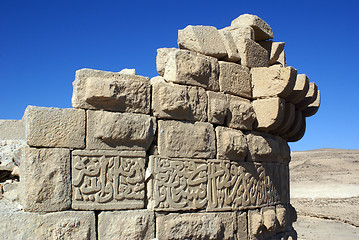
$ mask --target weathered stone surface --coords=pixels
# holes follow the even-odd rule
[[[263,222],[263,224],[267,230],[267,231],[272,232],[274,232],[275,231],[277,227],[277,223],[275,207],[273,206],[269,207],[266,207],[262,208]]]
[[[165,71],[165,67],[168,59],[168,54],[175,51],[179,51],[178,50],[177,48],[160,48],[158,49],[157,50],[156,63],[156,67],[157,71],[160,76],[163,76]]]
[[[248,226],[247,219],[247,213],[245,212],[237,212],[237,227],[238,225],[237,234],[237,238],[238,240],[243,239],[247,239],[248,237],[247,224]]]
[[[75,108],[90,109],[100,109],[112,111],[140,113],[148,114],[150,111],[150,83],[149,78],[141,76],[122,73],[109,72],[90,69],[81,69],[77,71],[73,86],[72,106]]]
[[[295,111],[295,118],[291,126],[288,131],[287,130],[284,134],[280,135],[282,138],[287,139],[293,136],[299,132],[303,123],[303,122],[305,119],[305,117],[303,116],[301,111]]]
[[[306,129],[306,119],[304,115],[303,114],[301,124],[299,130],[294,134],[287,135],[287,141],[290,142],[294,142],[298,141],[304,136]]]
[[[265,97],[278,96],[283,98],[287,98],[293,90],[295,84],[297,72],[295,68],[289,67],[284,68],[277,65],[274,65],[268,68],[255,68],[251,69],[252,78],[252,82],[253,96],[255,98]]]
[[[218,126],[216,129],[217,151],[217,159],[225,159],[239,161],[244,161],[248,151],[248,148],[246,138],[244,134],[239,130],[223,127]]]
[[[155,235],[155,225],[154,212],[145,210],[137,210],[133,211],[121,211],[101,212],[98,217],[98,240],[119,239],[146,240],[154,239]]]
[[[216,154],[215,137],[215,133],[213,127],[210,123],[199,122],[193,123],[189,123],[179,121],[163,120],[158,120],[158,151],[161,156],[170,157],[197,158],[214,158]]]
[[[219,92],[217,92],[207,91],[208,101],[208,106],[207,110],[208,116],[208,122],[215,124],[223,125],[228,111],[228,104],[226,94]]]
[[[293,90],[291,94],[287,97],[288,101],[290,101],[295,104],[297,104],[301,102],[305,97],[309,89],[309,81],[308,77],[304,74],[298,74],[296,78],[295,84]]]
[[[124,151],[108,151],[94,150],[90,151],[84,150],[77,150],[72,152],[72,208],[79,210],[105,210],[128,209],[144,208],[145,188],[144,180],[145,176],[145,172],[146,152]]]
[[[283,50],[280,54],[278,58],[277,63],[278,63],[283,67],[287,67],[286,57],[285,50]]]
[[[248,213],[248,234],[250,237],[250,239],[257,239],[254,237],[262,235],[265,230],[263,225],[263,221],[262,216],[259,210],[257,209],[253,210],[249,210]]]
[[[0,140],[0,171],[7,171],[11,173],[18,168],[20,164],[22,157],[23,152],[27,145],[25,140]],[[0,179],[0,182],[2,182],[2,179]]]
[[[255,15],[247,14],[243,14],[238,17],[232,21],[231,26],[239,26],[243,25],[252,27],[254,29],[255,35],[255,41],[262,41],[270,39],[274,38],[273,37],[273,32],[270,26],[263,20],[257,16]]]
[[[159,118],[176,119],[180,120],[199,121],[207,121],[207,95],[204,89],[199,87],[187,86],[170,83],[165,82],[162,77],[156,77],[151,79],[152,89],[152,108],[153,116]]]
[[[219,33],[226,50],[227,54],[226,56],[221,59],[232,62],[239,62],[240,60],[240,56],[238,52],[238,50],[231,33],[230,32],[223,29],[218,31]]]
[[[85,111],[77,109],[66,109],[52,108],[28,106],[25,111],[23,121],[25,120],[27,144],[34,147],[42,147],[73,148],[73,149],[85,147]]]
[[[183,214],[175,213],[171,213],[167,215],[157,214],[156,219],[156,235],[157,239],[162,240],[173,239],[171,240],[190,239],[207,239],[211,240],[228,239],[237,239],[236,232],[237,228],[236,213],[232,212],[228,212],[224,213],[181,213]]]
[[[276,162],[281,161],[280,154],[280,148],[279,143],[275,136],[272,135],[267,133],[252,131],[254,132],[251,132],[246,135],[249,152],[248,153],[248,161],[265,162]]]
[[[226,49],[219,34],[217,29],[212,26],[192,26],[190,25],[183,29],[178,31],[178,45],[180,49],[185,49],[197,52],[206,55],[218,58],[224,57],[227,54]]]
[[[280,135],[283,134],[288,131],[292,124],[293,124],[295,117],[295,105],[289,102],[285,102],[284,118],[280,126],[276,129],[270,132]]]
[[[63,211],[65,212],[48,213],[46,214],[19,212],[0,212],[0,239],[67,239],[90,240],[95,240],[96,238],[95,214],[92,212],[76,211]]]
[[[20,120],[0,120],[0,140],[26,140],[26,133],[25,128],[24,121]]]
[[[246,99],[239,97],[231,95],[227,95],[227,99],[229,103],[228,110],[228,115],[226,119],[226,126],[237,129],[244,130],[252,130],[253,126],[253,124],[256,118],[254,110],[250,101]]]
[[[207,202],[207,164],[205,160],[195,159],[170,159],[161,157],[151,156],[150,157],[148,169],[152,176],[148,182],[147,195],[149,199],[147,207],[158,211],[172,211],[198,209],[205,209]]]
[[[285,189],[282,187],[280,174],[283,167],[281,164],[273,163],[235,162],[237,161],[221,160],[208,160],[208,180],[207,187],[208,191],[207,195],[208,201],[207,211],[211,211],[240,210],[255,206],[263,206],[269,204],[274,204],[286,200],[281,198]]]
[[[264,41],[258,43],[269,52],[269,65],[271,65],[278,64],[278,63],[282,64],[282,63],[278,61],[280,56],[284,50],[285,43],[283,42]]]
[[[305,110],[307,107],[317,99],[318,91],[317,85],[313,82],[310,82],[309,84],[309,88],[307,93],[306,93],[305,97],[302,101],[297,104],[296,103],[296,108],[301,111]]]
[[[239,54],[241,58],[241,65],[251,68],[264,67],[268,67],[269,65],[269,55],[268,51],[267,51],[257,43],[254,41],[248,38],[239,38],[235,40],[235,43],[238,49]]]
[[[252,104],[254,111],[256,115],[256,123],[253,125],[256,130],[268,132],[276,129],[280,127],[284,119],[285,115],[285,101],[278,97],[271,97],[273,98],[258,99],[253,101]]]
[[[219,61],[220,70],[219,81],[220,91],[247,98],[251,98],[252,96],[251,80],[251,76],[249,72],[249,69],[245,67],[238,64],[229,62]]]
[[[21,203],[25,211],[38,212],[48,212],[65,210],[71,207],[71,193],[70,152],[68,149],[54,148],[45,148],[41,149],[35,148],[26,148],[20,166],[20,197]]]
[[[102,111],[97,111],[87,110],[87,138],[86,149],[103,149],[134,150],[140,150],[140,151],[149,149],[153,139],[156,128],[155,118],[144,114],[126,113],[118,113]]]
[[[247,38],[253,40],[254,40],[254,30],[252,27],[243,25],[239,25],[235,26],[232,26],[226,27],[218,31],[226,31],[230,32],[234,40],[234,42],[236,42],[240,39]]]
[[[137,75],[136,70],[134,69],[130,69],[124,68],[126,69],[123,69],[118,73],[122,74],[133,75]]]
[[[306,107],[308,108],[305,108],[302,112],[305,117],[309,117],[314,115],[318,111],[320,104],[320,92],[318,89],[317,95],[315,100]]]
[[[199,86],[209,90],[219,91],[219,84],[218,80],[219,76],[219,67],[218,60],[215,58],[198,54],[194,52],[183,50],[180,50],[169,53],[165,69],[164,78],[168,81],[176,83],[188,85]]]

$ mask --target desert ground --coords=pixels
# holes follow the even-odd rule
[[[291,203],[296,208],[298,215],[298,219],[294,226],[298,234],[298,239],[311,239],[340,240],[359,239],[359,150],[325,149],[319,149],[310,151],[296,152],[292,152],[292,159],[290,165],[291,193]]]

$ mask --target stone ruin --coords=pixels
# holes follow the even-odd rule
[[[320,103],[320,95],[316,85],[293,67],[287,67],[283,42],[272,42],[273,32],[268,24],[255,15],[244,14],[232,21],[231,26],[219,30],[210,26],[188,26],[178,32],[178,48],[161,48],[157,50],[157,70],[160,76],[150,79],[136,74],[135,70],[127,69],[120,72],[110,72],[88,69],[77,70],[73,86],[72,109],[63,109],[28,106],[22,120],[0,120],[1,151],[0,160],[1,200],[0,239],[296,239],[296,231],[291,227],[296,218],[296,212],[290,204],[289,191],[289,175],[290,149],[287,142],[297,141],[303,137],[306,126],[306,118],[316,113]]]

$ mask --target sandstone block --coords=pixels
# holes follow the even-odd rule
[[[230,32],[233,38],[234,42],[236,42],[240,39],[247,38],[253,40],[254,40],[254,30],[252,27],[243,25],[239,25],[235,26],[232,26],[226,27],[218,31],[226,31]]]
[[[0,171],[6,171],[10,174],[16,170],[20,164],[22,160],[23,154],[24,151],[27,146],[26,142],[22,140],[0,140]],[[4,182],[5,181],[1,178],[0,182]]]
[[[65,210],[71,207],[71,190],[70,155],[70,151],[67,149],[53,148],[45,148],[41,149],[35,148],[26,148],[24,152],[24,156],[20,165],[20,196],[21,204],[25,211],[38,212],[48,212]]]
[[[308,77],[304,74],[298,74],[296,78],[295,84],[293,90],[291,94],[287,97],[288,101],[290,101],[295,104],[297,104],[301,102],[305,97],[309,89],[309,81]]]
[[[146,152],[125,151],[81,150],[74,150],[72,154],[72,208],[79,210],[106,210],[129,209],[136,209],[144,207],[145,189],[145,170]]]
[[[256,130],[268,132],[274,130],[275,130],[281,126],[285,116],[285,101],[278,97],[271,97],[273,98],[258,99],[253,101],[252,104],[254,111],[256,115],[256,122],[254,127]]]
[[[154,239],[155,235],[155,225],[154,212],[145,210],[137,210],[133,211],[119,211],[101,212],[98,217],[98,240],[119,239],[146,240]]]
[[[318,111],[320,104],[320,92],[318,89],[317,95],[314,101],[307,106],[307,108],[305,108],[302,112],[305,117],[309,117],[314,115]]]
[[[244,130],[252,130],[253,126],[253,124],[256,118],[254,110],[250,101],[246,99],[239,97],[231,95],[227,95],[228,103],[229,101],[228,111],[228,115],[226,119],[226,126],[237,129]]]
[[[71,109],[48,108],[42,107],[28,106],[25,111],[23,119],[25,121],[27,142],[29,146],[37,147],[78,148],[85,148],[85,110]]]
[[[0,140],[26,140],[26,134],[24,121],[20,120],[0,120]]]
[[[265,162],[274,162],[281,161],[280,156],[280,148],[279,143],[275,136],[272,135],[267,133],[252,131],[254,132],[251,132],[246,135],[247,139],[248,149],[249,150],[248,155],[248,161]]]
[[[185,49],[189,50],[217,58],[225,57],[227,53],[217,29],[211,26],[188,26],[182,30],[178,30],[178,45],[180,49]]]
[[[152,108],[153,116],[160,118],[176,119],[180,120],[199,121],[207,121],[207,95],[204,89],[199,87],[187,86],[170,83],[165,82],[162,77],[156,77],[151,79],[152,89]]]
[[[277,228],[277,222],[275,208],[276,207],[272,206],[270,207],[266,207],[262,208],[263,222],[264,227],[265,225],[266,230],[270,232],[274,232]]]
[[[156,217],[157,234],[156,235],[159,240],[166,239],[205,239],[236,239],[236,233],[237,227],[236,220],[236,213],[232,212],[227,212],[225,213],[181,213],[183,214],[175,213],[171,213],[167,215],[158,214]]]
[[[310,82],[309,84],[309,88],[307,93],[306,93],[305,97],[302,101],[297,104],[296,103],[296,108],[301,111],[302,111],[305,109],[312,103],[317,99],[318,91],[317,85],[313,82]]]
[[[135,69],[130,69],[124,68],[126,69],[123,69],[118,73],[122,74],[133,75],[137,75],[137,73]]]
[[[290,224],[288,220],[289,220],[287,215],[288,215],[286,208],[282,205],[278,205],[275,207],[277,222],[278,220],[278,226],[283,229],[284,229]]]
[[[293,90],[295,84],[297,72],[295,68],[289,67],[284,68],[277,65],[275,65],[268,68],[255,68],[251,69],[252,78],[252,82],[253,96],[255,98],[265,97],[278,96],[286,99],[290,95]]]
[[[302,119],[300,127],[298,131],[294,134],[293,135],[291,134],[287,137],[287,141],[290,142],[294,142],[298,141],[304,136],[306,129],[306,120],[305,116],[302,116]]]
[[[213,127],[210,123],[199,122],[193,123],[189,123],[179,121],[163,120],[159,120],[158,123],[159,132],[158,137],[158,151],[161,156],[170,157],[197,158],[214,158],[216,154],[215,137],[215,133]]]
[[[215,124],[223,125],[228,111],[228,104],[226,95],[224,93],[218,92],[207,91],[208,101],[208,106],[207,110],[208,118],[208,122]]]
[[[249,210],[248,213],[248,234],[250,237],[250,239],[258,239],[255,237],[259,237],[264,234],[262,233],[265,231],[263,223],[263,220],[261,212],[257,209],[255,210]],[[261,239],[260,237],[259,239]]]
[[[149,149],[153,139],[156,128],[155,118],[144,114],[124,113],[118,113],[102,111],[95,111],[89,110],[87,113],[87,142],[86,149],[99,149],[138,150],[140,151]]]
[[[218,80],[219,74],[219,64],[217,59],[212,57],[205,56],[194,52],[183,50],[179,50],[170,53],[169,52],[164,74],[166,81],[182,84],[188,85],[199,86],[204,88],[208,90],[219,91],[219,84]]]
[[[237,234],[237,238],[238,240],[243,239],[248,239],[247,222],[247,213],[245,212],[237,212],[237,227],[238,225]]]
[[[67,239],[90,240],[95,240],[96,238],[95,214],[93,212],[75,211],[65,211],[63,212],[49,213],[45,214],[20,212],[0,212],[0,239]]]
[[[238,64],[229,62],[219,61],[220,71],[219,77],[219,81],[220,91],[247,98],[252,98],[251,80],[251,76],[249,72],[249,69],[245,67]]]
[[[77,71],[73,86],[72,106],[75,108],[90,109],[100,109],[112,111],[139,113],[149,114],[150,110],[150,97],[151,91],[149,78],[141,76],[122,73],[109,72],[90,69],[81,69]]]
[[[280,56],[284,50],[285,43],[283,42],[264,41],[258,43],[262,46],[262,47],[268,51],[269,55],[269,65],[273,65],[278,63],[282,64],[283,63],[278,61]]]
[[[247,14],[243,14],[238,17],[232,21],[231,26],[238,26],[242,25],[249,26],[253,28],[255,33],[255,41],[262,41],[270,39],[274,38],[273,37],[273,32],[270,26],[263,20],[257,16],[255,15]]]
[[[245,135],[239,130],[223,127],[217,127],[216,129],[217,151],[217,159],[225,159],[239,161],[244,161],[248,151],[248,148]]]
[[[207,195],[208,201],[207,211],[224,211],[229,210],[231,211],[263,206],[270,204],[275,204],[282,201],[281,197],[283,189],[281,185],[281,179],[280,175],[282,166],[276,163],[265,163],[243,162],[224,160],[208,160],[208,180],[207,187],[208,191]]]
[[[267,51],[257,43],[254,41],[248,38],[239,38],[235,40],[235,43],[238,49],[239,54],[241,58],[241,65],[251,68],[264,67],[268,67],[269,65],[269,55],[268,51]]]
[[[187,159],[183,158],[179,159],[170,159],[162,157],[150,156],[148,170],[151,175],[147,188],[148,203],[147,208],[152,210],[161,211],[178,211],[198,209],[205,209],[207,202],[207,164],[205,160],[197,159]]]
[[[303,115],[301,111],[295,111],[295,118],[291,126],[288,131],[281,135],[282,138],[287,139],[291,137],[292,137],[299,132],[303,123],[304,120],[305,122],[305,117]]]
[[[295,105],[289,102],[285,102],[284,117],[284,118],[281,125],[276,129],[270,132],[280,135],[283,134],[288,131],[292,124],[293,124],[295,117]]]
[[[165,67],[167,62],[169,53],[176,51],[178,51],[178,49],[176,48],[160,48],[158,49],[157,50],[156,63],[156,67],[157,71],[160,76],[163,76],[165,71]]]
[[[223,29],[218,31],[225,47],[227,54],[228,55],[221,59],[232,62],[239,62],[240,60],[240,54],[239,56],[238,50],[231,33],[230,32]]]
[[[281,65],[280,66],[284,67],[288,67],[287,66],[285,51],[284,49],[280,54],[278,58],[277,63]]]

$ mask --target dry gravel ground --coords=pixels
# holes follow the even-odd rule
[[[292,152],[292,159],[290,164],[291,192],[291,202],[298,212],[298,221],[293,224],[298,233],[298,239],[323,239],[328,240],[335,239],[359,239],[359,150],[322,149],[299,152]]]

